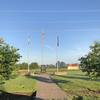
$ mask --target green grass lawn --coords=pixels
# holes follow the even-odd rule
[[[12,93],[17,93],[15,92],[24,93],[31,93],[36,90],[36,80],[35,79],[23,76],[18,76],[17,78],[8,80],[9,81],[5,81],[5,84],[2,85],[4,91],[6,91]]]
[[[56,66],[55,68],[46,68],[46,73],[51,74],[52,74],[57,71],[57,70]],[[36,74],[41,73],[41,69],[39,68],[36,69],[30,70]],[[60,72],[67,71],[67,70],[66,66],[65,68],[59,68],[59,70]]]
[[[77,95],[84,96],[85,99],[86,97],[86,100],[100,100],[100,99],[95,98],[97,99],[93,99],[93,97],[97,97],[99,98],[100,96],[100,79],[96,80],[90,80],[85,74],[80,71],[68,71],[68,74],[65,76],[52,76],[52,77],[54,80],[58,85],[60,87],[65,91],[71,96]]]

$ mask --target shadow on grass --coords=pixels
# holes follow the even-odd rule
[[[71,75],[80,76],[85,77],[87,75],[76,73],[72,74],[68,74]]]
[[[55,84],[60,83],[72,83],[70,81],[57,79],[52,79],[54,83],[57,83]]]
[[[5,82],[1,82],[0,85],[0,91],[5,91],[5,89],[3,85],[5,84]]]
[[[31,96],[24,95],[18,94],[9,93],[1,90],[0,93],[0,100],[35,100],[36,98],[36,90],[34,93],[33,92]],[[38,99],[36,100],[40,100],[42,99]]]
[[[26,76],[26,77],[38,80],[38,81],[48,83],[53,83],[53,81],[51,79],[40,76]]]
[[[79,75],[79,76],[75,74],[76,75],[73,74],[71,75],[64,76],[62,75],[63,76],[55,75],[57,76],[70,79],[79,79],[89,81],[95,81],[100,82],[100,79],[92,79],[92,80],[87,76],[83,75]]]
[[[26,77],[38,80],[38,81],[48,83],[69,83],[70,81],[65,80],[53,79],[51,76],[50,79],[42,77],[43,76],[26,76]],[[57,74],[56,76],[58,76]],[[64,77],[63,75],[62,77]]]
[[[70,76],[61,76],[61,77],[74,79],[78,79],[87,80],[91,80],[87,77],[80,77],[82,76],[78,77],[80,76],[68,75]]]
[[[44,99],[36,97],[36,99],[34,100],[44,100]]]
[[[0,82],[0,86],[1,85],[5,84],[5,82]]]

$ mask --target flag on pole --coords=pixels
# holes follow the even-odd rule
[[[57,36],[57,47],[59,47],[59,36]]]

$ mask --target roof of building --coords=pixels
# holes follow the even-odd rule
[[[68,64],[68,66],[70,66],[75,67],[80,65],[78,64]]]

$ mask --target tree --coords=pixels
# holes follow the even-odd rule
[[[66,63],[62,61],[60,62],[61,61],[57,61],[56,66],[58,65],[58,67],[66,67]]]
[[[4,44],[4,42],[3,38],[0,37],[0,45],[3,44]]]
[[[63,62],[60,62],[60,66],[63,67],[67,67],[65,62],[61,61]]]
[[[39,67],[38,63],[34,62],[35,63],[32,63],[29,65],[30,69],[35,69],[39,68]]]
[[[52,64],[50,64],[46,66],[49,68],[55,68],[56,66]]]
[[[91,46],[90,47],[90,53],[89,51],[88,55],[85,56],[80,58],[79,61],[80,59],[80,67],[83,72],[87,72],[88,75],[93,78],[94,77],[99,77],[100,75],[100,42],[96,42]]]
[[[23,63],[19,63],[15,65],[17,69],[21,70],[26,69],[28,69],[28,63],[24,62]]]
[[[27,69],[28,69],[28,63],[24,62],[16,65],[19,69],[23,70],[24,68],[24,70]]]
[[[5,79],[9,79],[11,74],[13,70],[13,66],[17,63],[15,62],[18,62],[20,58],[20,54],[18,52],[19,49],[14,48],[14,47],[7,44],[4,44],[4,42],[0,40],[1,41],[0,44],[0,76],[1,76]]]

